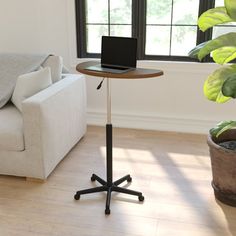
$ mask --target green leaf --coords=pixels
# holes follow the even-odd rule
[[[226,0],[224,1],[225,5],[225,6],[227,10],[228,15],[233,19],[236,20],[236,1],[234,0]]]
[[[214,39],[209,41],[199,50],[198,55],[199,60],[201,60],[207,55],[213,51],[220,48],[225,47],[236,47],[236,33],[232,32],[220,36]],[[221,60],[226,60],[224,59],[220,59],[220,55],[219,55],[216,62],[218,63],[218,61],[221,62]]]
[[[198,21],[198,25],[199,27],[203,32],[212,27],[219,24],[226,23],[233,21],[231,17],[229,16],[225,7],[215,7],[217,8],[210,9],[205,12],[199,17]]]
[[[194,48],[188,53],[188,56],[195,59],[198,59],[198,54],[201,49],[207,44],[205,43],[209,43],[208,42],[209,41],[204,42],[198,45]]]
[[[226,79],[222,86],[222,94],[225,96],[229,97],[236,98],[236,71],[235,73],[229,76],[228,79]]]
[[[225,64],[235,59],[236,57],[236,47],[224,47],[217,49],[212,52],[212,54],[213,60],[219,64]]]
[[[231,75],[236,73],[236,65],[233,65],[229,66],[225,66],[220,68],[215,71],[210,75],[208,77],[204,84],[204,95],[210,100],[218,103],[222,103],[226,102],[231,99],[231,97],[225,96],[223,95],[222,91],[222,87],[224,83]]]
[[[210,134],[215,137],[217,137],[221,134],[227,130],[231,129],[232,128],[236,127],[236,121],[235,121],[229,120],[231,121],[223,121],[218,124],[216,124],[218,125],[210,130]]]

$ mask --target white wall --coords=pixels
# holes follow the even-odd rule
[[[67,64],[69,64],[69,53],[68,46],[69,48],[68,33],[68,10],[67,12],[68,1],[64,0],[0,0],[0,52],[37,53],[44,53],[59,54],[63,56]]]
[[[154,68],[158,68],[164,70],[165,75],[158,78],[138,80],[112,80],[112,102],[113,124],[116,126],[186,132],[191,132],[204,133],[214,124],[219,121],[225,119],[236,119],[235,106],[235,100],[225,104],[217,104],[207,101],[203,96],[202,88],[204,80],[209,73],[214,70],[217,66],[213,64],[166,62],[149,62],[139,62],[139,67]],[[0,0],[0,52],[54,53],[62,55],[66,65],[74,68],[77,63],[84,60],[76,59],[75,15],[74,0]],[[106,85],[99,91],[95,90],[100,80],[99,78],[87,78],[88,106],[88,119],[89,123],[104,125],[106,116]]]

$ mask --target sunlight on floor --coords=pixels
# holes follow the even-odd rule
[[[149,160],[155,160],[155,156],[153,155],[151,151],[147,150],[133,149],[121,148],[113,147],[113,156],[116,158],[125,158],[137,160],[137,157],[145,157],[145,162],[147,162]],[[102,155],[102,156],[106,157],[106,147],[102,146],[101,148],[100,146],[100,151]]]
[[[227,224],[227,220],[223,211],[212,198],[213,191],[210,184],[212,180],[210,159],[208,155],[204,155],[203,153],[195,154],[188,153],[188,150],[184,150],[181,154],[179,150],[168,152],[155,152],[154,149],[148,150],[136,148],[129,148],[113,147],[114,172],[123,172],[130,171],[135,180],[131,185],[135,187],[137,186],[143,190],[147,199],[151,199],[151,202],[145,202],[145,214],[149,215],[154,215],[158,218],[164,219],[171,219],[173,223],[177,220],[190,224],[194,222],[205,227],[204,225],[213,226],[220,228],[225,228]],[[105,165],[106,157],[106,146],[101,146],[99,150]],[[204,230],[209,230],[210,234],[215,232],[219,229],[210,228]],[[126,205],[120,204],[119,208],[126,207]],[[172,205],[171,209],[169,206],[170,202]],[[143,177],[140,181],[140,174]],[[144,183],[140,185],[139,181]],[[141,207],[139,210],[142,211]]]
[[[168,152],[167,155],[168,155],[168,159],[172,162],[176,164],[176,165],[179,164],[184,165],[182,164],[188,165],[194,167],[194,166],[198,166],[202,168],[206,168],[209,169],[210,167],[210,160],[209,156],[197,155],[186,154],[180,153],[174,153]]]

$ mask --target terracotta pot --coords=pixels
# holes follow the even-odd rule
[[[212,176],[213,174],[212,186],[214,190],[215,197],[222,202],[228,205],[236,207],[236,151],[230,150],[222,147],[218,145],[218,143],[226,141],[236,140],[236,129],[232,129],[225,132],[217,138],[212,138],[209,134],[207,142],[209,146],[210,150],[211,163],[212,167]]]

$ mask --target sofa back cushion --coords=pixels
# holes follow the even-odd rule
[[[58,81],[62,78],[63,62],[63,60],[61,56],[58,56],[50,55],[42,65],[44,67],[50,67],[51,71],[52,84]]]

